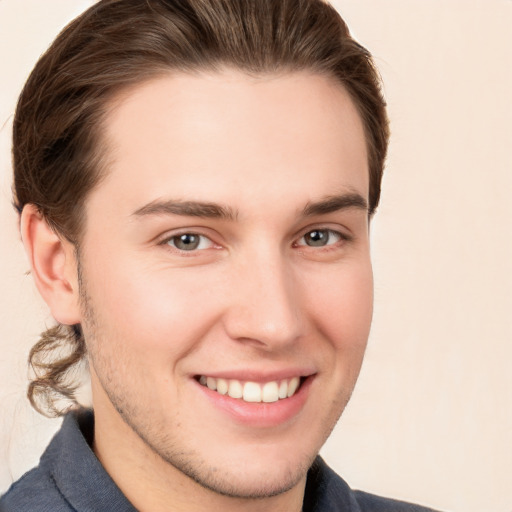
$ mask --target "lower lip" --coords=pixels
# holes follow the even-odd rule
[[[285,423],[291,420],[298,415],[305,405],[314,376],[310,376],[305,379],[296,393],[291,397],[273,402],[269,403],[261,402],[246,402],[241,399],[235,399],[212,390],[196,381],[194,381],[204,395],[214,406],[230,416],[237,423],[258,427],[274,427]]]

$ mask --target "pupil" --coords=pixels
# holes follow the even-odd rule
[[[324,246],[327,242],[329,237],[326,231],[315,230],[311,232],[306,235],[306,241],[308,245],[313,246]]]
[[[175,238],[175,245],[178,249],[185,250],[193,250],[197,248],[200,240],[198,235],[191,234],[184,234]]]

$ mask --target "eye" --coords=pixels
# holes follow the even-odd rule
[[[296,245],[300,246],[319,247],[323,247],[335,244],[341,240],[346,239],[341,233],[328,229],[315,229],[304,234],[299,240]]]
[[[182,233],[166,239],[163,243],[181,251],[189,251],[202,250],[211,248],[215,245],[208,237],[195,233]]]

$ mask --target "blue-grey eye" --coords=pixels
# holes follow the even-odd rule
[[[321,247],[333,244],[337,242],[342,238],[341,234],[329,229],[316,229],[318,230],[313,230],[305,234],[299,241],[298,245],[314,247]]]
[[[183,233],[172,237],[168,240],[167,244],[173,246],[177,249],[183,251],[192,251],[197,250],[206,249],[212,246],[212,242],[205,236],[193,233]]]

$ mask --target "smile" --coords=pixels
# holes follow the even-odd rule
[[[263,383],[258,383],[249,381],[245,382],[234,379],[215,378],[202,375],[198,379],[200,384],[222,395],[226,395],[235,399],[240,399],[245,402],[256,403],[261,402],[270,403],[292,397],[300,387],[301,381],[300,377],[294,377],[277,381],[271,381]]]

